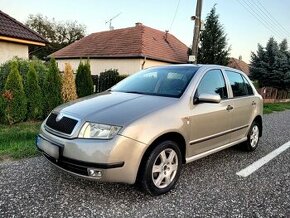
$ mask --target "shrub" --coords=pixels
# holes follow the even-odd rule
[[[25,88],[27,99],[27,107],[28,111],[27,118],[30,119],[41,119],[43,116],[43,103],[44,103],[41,89],[39,85],[39,82],[37,74],[33,63],[30,63],[29,69],[26,80]]]
[[[62,96],[63,102],[66,102],[71,101],[77,99],[76,89],[74,77],[72,68],[70,64],[68,63],[66,63],[65,66],[64,74],[62,78]]]
[[[84,65],[81,61],[80,63],[77,70],[76,79],[77,96],[82,97],[89,95],[91,95],[93,92],[93,82],[91,76],[90,66],[88,60]]]
[[[11,68],[10,73],[9,73],[4,87],[4,91],[3,95],[5,107],[4,115],[5,117],[5,121],[11,124],[22,121],[25,119],[27,111],[27,102],[23,86],[23,83],[22,78],[18,70],[18,66],[16,61],[12,61],[14,62],[11,62],[10,70]]]
[[[99,82],[99,91],[101,92],[106,90],[110,88],[118,82],[118,78],[119,74],[117,69],[111,69],[100,73]]]
[[[52,58],[50,61],[48,73],[45,80],[44,88],[45,102],[46,102],[45,113],[47,116],[50,112],[50,111],[54,109],[54,108],[62,103],[61,90],[61,77],[59,71],[59,70],[54,59]]]
[[[0,66],[0,93],[4,88],[4,86],[8,75],[11,69],[11,63],[13,62],[17,62],[18,69],[23,79],[23,83],[25,84],[27,76],[26,75],[29,69],[29,63],[31,63],[31,61],[34,65],[34,67],[39,78],[39,83],[40,87],[43,87],[44,82],[48,69],[46,65],[41,61],[37,59],[28,60],[17,58],[15,58],[6,62]]]

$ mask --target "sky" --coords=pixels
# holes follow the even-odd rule
[[[109,24],[105,24],[106,21],[120,13],[122,13],[111,22],[115,29],[130,27],[134,26],[136,22],[140,22],[147,26],[164,31],[167,30],[188,46],[192,45],[194,22],[190,20],[191,16],[195,15],[196,0],[90,0],[51,0],[47,1],[41,0],[0,0],[0,10],[10,15],[19,21],[24,23],[30,14],[41,14],[50,18],[54,18],[58,21],[75,21],[86,26],[86,34],[100,31],[109,30]],[[203,0],[202,15],[202,20],[204,20],[212,7],[216,4],[216,10],[219,15],[220,21],[224,28],[225,33],[227,34],[228,44],[231,48],[231,56],[237,58],[241,55],[243,60],[249,63],[251,52],[256,52],[258,43],[265,46],[270,37],[274,37],[280,43],[284,37],[290,42],[290,0]]]

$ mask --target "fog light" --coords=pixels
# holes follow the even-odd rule
[[[98,178],[102,177],[102,171],[98,169],[88,168],[87,171],[88,171],[88,175],[92,177],[100,177]]]

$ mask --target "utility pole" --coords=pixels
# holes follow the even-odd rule
[[[197,62],[198,49],[198,45],[200,40],[200,36],[201,22],[201,18],[202,4],[202,0],[197,0],[196,8],[196,12],[195,16],[191,17],[192,20],[195,20],[194,32],[193,39],[192,47],[193,63],[196,64]]]

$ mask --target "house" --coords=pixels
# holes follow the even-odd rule
[[[233,68],[236,69],[240,70],[246,74],[247,75],[249,75],[250,71],[249,66],[246,62],[243,61],[241,56],[239,56],[239,59],[233,58],[234,57],[230,58],[228,65],[228,66]]]
[[[131,74],[148,67],[160,65],[187,63],[188,57],[188,47],[171,34],[167,32],[163,32],[146,26],[140,23],[136,23],[134,27],[113,30],[93,33],[71,44],[64,48],[59,50],[52,54],[50,56],[55,58],[61,71],[64,70],[65,63],[70,63],[75,72],[82,58],[84,60],[89,58],[92,74],[96,75],[108,69],[118,69],[120,74]]]
[[[1,64],[17,56],[17,57],[26,59],[29,58],[29,45],[45,46],[47,40],[32,30],[13,18],[6,14],[0,10],[0,64]]]

